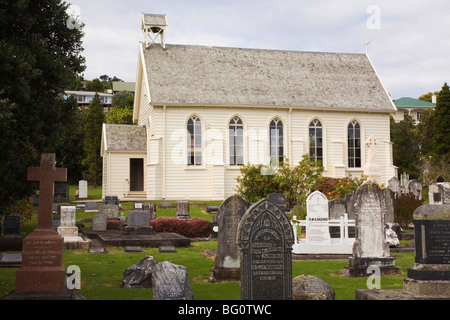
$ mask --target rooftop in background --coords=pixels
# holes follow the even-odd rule
[[[403,97],[399,99],[394,101],[395,106],[398,107],[409,107],[428,108],[435,108],[437,104],[429,102],[417,99],[407,97]]]
[[[125,82],[113,81],[112,84],[112,89],[114,93],[121,91],[135,92],[135,82]]]

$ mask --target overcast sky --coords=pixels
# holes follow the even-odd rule
[[[365,42],[369,40],[368,53],[381,80],[393,99],[404,97],[418,98],[422,94],[441,90],[444,82],[449,81],[450,67],[448,59],[450,55],[450,1],[444,0],[294,0],[160,0],[66,0],[72,4],[71,11],[77,13],[85,25],[83,42],[87,68],[84,74],[85,79],[91,80],[105,74],[134,82],[136,78],[138,43],[144,39],[141,29],[141,13],[167,14],[168,26],[166,33],[166,43],[268,49],[352,53],[364,53],[366,49]]]

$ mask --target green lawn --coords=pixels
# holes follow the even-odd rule
[[[208,281],[210,270],[214,265],[214,261],[201,251],[205,249],[217,249],[217,241],[204,241],[202,242],[193,242],[190,248],[177,248],[178,253],[158,253],[158,248],[144,248],[144,253],[125,253],[122,248],[108,248],[108,254],[90,254],[85,250],[65,250],[63,256],[63,264],[67,267],[71,265],[77,265],[81,271],[81,290],[77,291],[88,300],[152,300],[152,289],[121,289],[123,271],[147,255],[153,255],[157,261],[167,261],[187,267],[191,284],[193,288],[194,300],[240,300],[240,283],[236,281],[217,282],[213,283]],[[367,278],[346,278],[342,276],[343,268],[348,265],[348,260],[340,261],[293,261],[292,266],[293,277],[303,274],[313,275],[325,281],[334,288],[337,300],[355,300],[355,289],[366,289]],[[403,285],[402,281],[406,276],[406,270],[414,264],[414,253],[395,253],[396,265],[402,268],[403,274],[394,276],[381,277],[381,289],[395,288],[400,289]],[[0,297],[14,290],[16,268],[2,268],[0,272]],[[192,201],[190,211],[191,217],[198,217],[212,221],[213,215],[204,214],[206,205],[219,205],[221,202],[196,202]],[[23,227],[23,236],[32,231],[37,224],[37,208],[33,208],[33,218],[25,223]],[[157,208],[157,216],[176,216],[176,209],[161,209]],[[82,210],[77,210],[77,221],[91,218],[98,213],[86,213]],[[125,216],[132,207],[133,203],[121,203]],[[95,198],[100,198],[97,190],[89,190],[89,196],[95,193]],[[75,187],[70,187],[72,200],[74,199]],[[85,223],[85,228],[90,228],[90,223]]]

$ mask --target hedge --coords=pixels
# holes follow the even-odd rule
[[[173,232],[185,236],[189,238],[204,237],[208,237],[210,234],[210,222],[206,220],[198,218],[193,218],[189,220],[184,220],[173,217],[160,217],[151,221],[150,224],[155,232]]]

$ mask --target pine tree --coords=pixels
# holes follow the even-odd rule
[[[437,100],[435,113],[434,118],[434,130],[433,149],[434,153],[437,158],[443,158],[450,154],[450,90],[448,85],[445,83],[438,95]]]
[[[96,93],[93,100],[88,108],[85,130],[84,146],[85,156],[83,163],[86,166],[87,170],[84,174],[86,179],[96,187],[97,185],[101,183],[102,171],[102,159],[100,154],[102,130],[103,123],[105,122],[105,116],[102,105],[101,106],[99,95]]]

